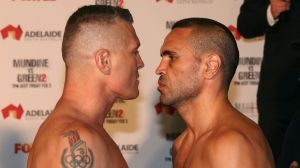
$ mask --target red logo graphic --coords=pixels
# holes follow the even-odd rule
[[[163,112],[165,112],[169,114],[169,115],[173,115],[176,110],[174,107],[168,106],[161,103],[159,103],[155,105],[156,113],[159,114]]]
[[[7,39],[5,38],[10,37],[16,40],[20,40],[21,37],[23,32],[19,24],[18,27],[15,27],[11,25],[9,25],[7,26],[1,30],[1,34],[3,39]]]
[[[164,0],[170,3],[173,3],[173,0]],[[156,0],[156,2],[162,1],[160,0]]]
[[[13,115],[13,117],[20,120],[24,111],[21,105],[20,105],[17,107],[11,104],[9,105],[3,109],[2,110],[2,114],[4,119],[5,119],[11,115]]]
[[[232,33],[234,37],[236,40],[240,40],[241,36],[237,29],[237,28],[232,25],[229,25],[228,28]]]

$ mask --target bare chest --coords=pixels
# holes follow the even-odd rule
[[[205,147],[201,146],[197,146],[193,147],[193,145],[191,148],[183,150],[178,152],[173,163],[174,167],[175,168],[205,168],[210,166],[206,164],[208,163],[207,162],[208,158],[206,158],[207,156],[205,153]]]
[[[176,151],[173,156],[174,161],[173,162],[173,167],[176,168],[191,168],[196,167],[194,168],[199,168],[204,167],[202,168],[208,167],[205,160],[207,160],[206,156],[207,147],[205,138],[195,141],[182,141],[182,142],[178,144],[174,144],[175,151]]]

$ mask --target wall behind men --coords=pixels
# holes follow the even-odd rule
[[[230,88],[230,100],[235,107],[251,119],[257,121],[256,95],[262,52],[263,40],[257,40],[245,41],[236,30],[236,21],[242,0],[149,0],[145,1],[137,0],[119,0],[120,4],[131,11],[135,21],[134,26],[141,42],[140,52],[146,66],[140,71],[140,95],[137,99],[128,101],[118,100],[110,111],[105,122],[105,127],[119,146],[130,167],[135,168],[172,168],[170,151],[173,139],[184,129],[184,124],[176,112],[171,108],[164,107],[159,104],[159,93],[156,88],[158,76],[154,72],[160,61],[159,51],[164,38],[170,30],[173,23],[180,19],[188,17],[206,17],[217,20],[230,28],[236,37],[240,51],[240,63]],[[0,168],[21,168],[25,167],[28,154],[35,135],[40,125],[52,111],[62,92],[64,80],[64,65],[61,56],[61,44],[65,24],[69,16],[79,7],[84,5],[95,4],[95,0],[1,0],[0,5],[0,77],[1,81],[0,94]],[[31,61],[31,65],[24,64]]]

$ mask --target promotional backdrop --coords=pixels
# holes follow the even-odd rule
[[[218,21],[228,26],[236,38],[240,52],[240,62],[230,88],[230,100],[237,109],[253,120],[257,122],[256,94],[264,39],[256,39],[249,41],[242,38],[236,30],[236,22],[242,0],[128,0],[118,0],[119,5],[130,10],[134,18],[134,26],[141,42],[140,52],[145,65],[140,71],[140,95],[137,99],[128,101],[118,100],[108,114],[105,123],[105,128],[117,143],[121,151],[131,168],[172,168],[172,160],[170,150],[174,139],[184,128],[184,123],[173,109],[159,105],[159,93],[156,88],[158,76],[154,72],[161,59],[159,51],[164,38],[170,30],[173,23],[178,20],[189,17],[207,17]],[[96,0],[1,0],[0,5],[0,76],[1,82],[0,93],[0,130],[1,134],[0,143],[0,168],[26,168],[26,160],[36,133],[40,125],[53,110],[55,105],[62,93],[65,69],[61,54],[61,45],[65,23],[70,15],[80,6],[94,4]]]

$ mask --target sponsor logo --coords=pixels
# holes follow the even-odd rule
[[[17,154],[21,153],[26,154],[28,154],[30,151],[32,147],[32,144],[24,143],[26,144],[16,143],[15,142],[14,149],[14,153]]]
[[[23,31],[23,30],[19,24],[17,27],[11,26],[13,25],[9,25],[1,29],[1,34],[3,39],[5,39],[9,37],[11,38],[19,41],[22,37],[23,34],[23,39],[27,41],[34,41],[38,40],[43,41],[51,41],[62,40],[63,33],[59,30],[31,30]]]
[[[107,113],[105,121],[108,124],[118,124],[116,123],[122,124],[126,124],[128,123],[128,119],[126,118],[125,113],[123,109],[112,109]]]
[[[62,33],[63,35],[62,31],[47,30],[41,31],[43,30],[32,30],[30,31],[26,31],[24,34],[24,40],[32,41],[33,40],[37,40],[44,41],[46,40],[48,41],[55,40],[53,41],[57,40],[61,40],[62,38]]]
[[[176,109],[170,106],[165,105],[161,103],[159,103],[155,105],[155,109],[157,114],[160,114],[165,112],[166,113],[170,115],[173,115],[175,113]]]
[[[118,146],[121,152],[124,153],[138,153],[139,151],[139,145],[137,144],[119,144]]]
[[[14,105],[11,104],[9,105],[3,109],[2,110],[2,114],[4,119],[8,118],[9,116],[13,116],[12,117],[17,119],[20,120],[22,116],[24,111],[21,105],[18,106],[18,107]]]
[[[23,114],[25,114],[25,118],[26,120],[37,119],[44,119],[48,117],[52,111],[53,110],[41,109],[36,109],[24,110],[22,106],[23,105],[16,106],[12,104],[11,104],[6,107],[2,109],[2,114],[4,119],[8,118],[10,116],[19,120],[23,117]]]
[[[234,25],[229,25],[228,28],[232,33],[234,37],[236,40],[240,40],[241,36],[239,32],[236,27],[232,26]]]
[[[25,116],[27,120],[34,119],[45,119],[51,114],[52,110],[35,109],[34,109],[30,110],[27,110],[25,114]]]
[[[258,85],[259,81],[260,73],[260,66],[262,61],[262,57],[241,57],[239,60],[239,71],[236,72],[237,76],[237,78],[234,78],[233,83],[235,85]]]
[[[100,5],[104,5],[115,6],[124,7],[124,0],[96,0],[95,3],[96,4]]]
[[[23,32],[23,31],[20,25],[16,26],[18,27],[11,26],[13,25],[9,25],[7,26],[2,29],[1,30],[1,35],[3,39],[7,39],[9,37],[16,40],[20,40],[22,36]]]
[[[49,60],[45,58],[46,59],[13,59],[12,62],[13,68],[18,69],[26,69],[26,72],[18,73],[16,75],[16,82],[12,84],[13,89],[14,88],[51,88],[52,84],[49,82],[47,73],[44,70],[49,68]],[[35,71],[40,71],[38,72]]]

